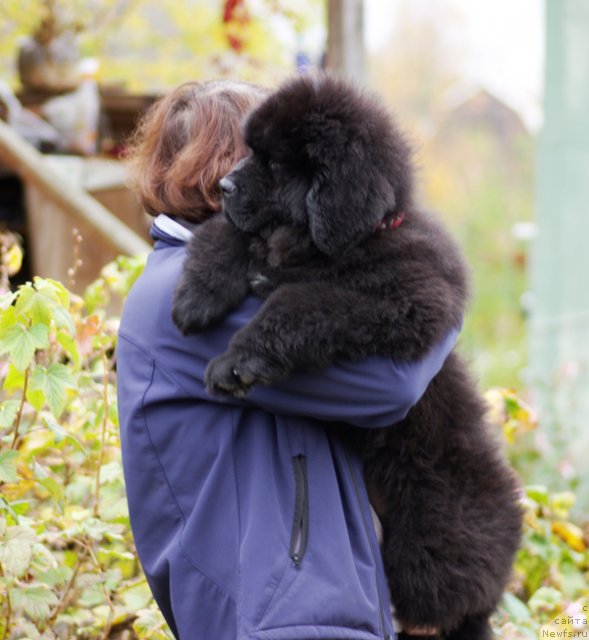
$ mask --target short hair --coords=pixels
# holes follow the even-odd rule
[[[221,209],[221,193],[218,182],[246,153],[246,146],[241,136],[240,125],[244,115],[268,93],[261,87],[243,82],[220,80],[200,83],[186,82],[155,103],[140,120],[125,154],[130,184],[144,209],[152,216],[164,213],[180,217],[190,221],[200,222]]]

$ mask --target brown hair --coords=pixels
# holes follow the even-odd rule
[[[255,85],[232,81],[212,81],[203,83],[189,82],[181,85],[153,105],[140,121],[131,139],[126,158],[130,182],[142,205],[149,214],[167,213],[198,222],[219,211],[221,198],[218,182],[246,152],[240,129],[240,121],[247,111],[258,103],[266,94],[265,90]]]

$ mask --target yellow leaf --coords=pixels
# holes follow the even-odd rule
[[[6,267],[8,275],[12,276],[19,272],[22,266],[23,254],[21,247],[15,242],[4,254],[3,258],[4,266]]]
[[[570,522],[562,521],[554,521],[551,526],[553,534],[555,534],[570,546],[574,551],[582,552],[586,550],[587,546],[584,539],[583,531],[578,527]]]

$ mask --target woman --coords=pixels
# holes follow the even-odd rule
[[[277,386],[255,388],[243,401],[209,397],[202,382],[208,360],[225,350],[231,336],[253,316],[261,302],[251,296],[216,329],[189,337],[182,336],[171,320],[172,295],[183,266],[186,242],[193,226],[220,211],[219,181],[246,152],[239,134],[239,121],[266,94],[259,87],[233,82],[186,83],[158,102],[140,124],[131,149],[129,164],[134,187],[144,207],[155,219],[152,229],[155,245],[144,272],[131,291],[122,315],[117,352],[119,408],[124,465],[132,527],[138,554],[156,600],[175,635],[182,640],[288,640],[323,639],[375,640],[394,637],[387,591],[359,457],[338,436],[343,422],[366,429],[387,426],[404,416],[439,369],[457,337],[454,331],[422,362],[401,366],[381,357],[352,364],[343,362],[317,374],[296,374]]]

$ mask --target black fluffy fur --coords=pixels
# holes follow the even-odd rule
[[[226,352],[210,362],[205,377],[210,392],[243,395],[255,384],[271,384],[297,368],[323,368],[338,358],[357,359],[377,354],[402,362],[419,359],[461,321],[468,295],[467,270],[459,250],[435,217],[413,206],[413,172],[410,147],[390,116],[376,100],[342,80],[326,75],[296,78],[286,83],[250,114],[243,129],[252,153],[226,177],[235,189],[224,196],[224,215],[200,225],[189,245],[184,272],[175,294],[173,318],[183,333],[197,332],[216,324],[252,290],[266,300],[250,323],[234,335]],[[448,640],[487,640],[491,635],[489,620],[504,590],[520,538],[521,519],[516,481],[488,427],[485,403],[459,355],[455,351],[404,420],[387,429],[354,431],[364,451],[366,481],[383,524],[383,557],[396,614],[404,625],[438,628]],[[399,228],[378,229],[380,221],[405,214]]]

